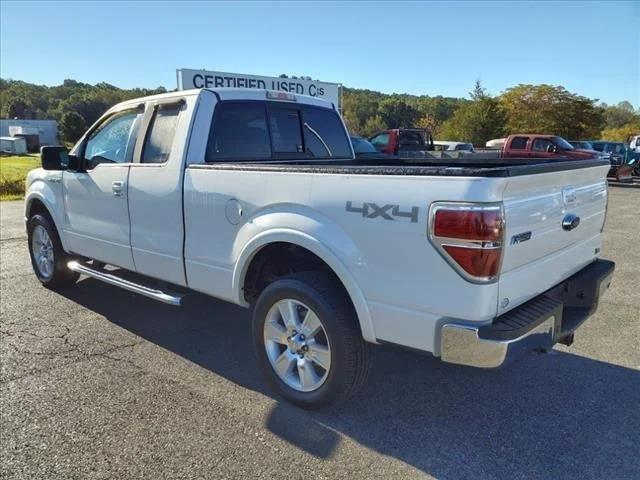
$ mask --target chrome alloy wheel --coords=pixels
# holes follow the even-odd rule
[[[264,325],[264,343],[271,366],[282,381],[295,390],[303,392],[311,392],[322,386],[328,375],[331,365],[331,354],[329,341],[322,323],[316,314],[307,306],[298,300],[288,299],[283,299],[274,304],[268,312]]]
[[[43,278],[48,279],[52,277],[54,272],[54,260],[53,243],[46,229],[42,225],[38,225],[33,229],[32,236],[32,250],[36,267],[39,273]]]

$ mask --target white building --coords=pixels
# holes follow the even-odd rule
[[[8,119],[0,119],[0,136],[5,137],[38,134],[39,145],[59,145],[58,134],[58,123],[54,120],[30,120]]]

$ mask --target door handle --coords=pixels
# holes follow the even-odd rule
[[[123,181],[113,181],[112,184],[112,190],[113,196],[118,197],[122,197],[124,196],[124,192],[125,182]]]

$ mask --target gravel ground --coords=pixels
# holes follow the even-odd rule
[[[374,347],[374,369],[366,390],[352,402],[332,411],[309,413],[277,400],[266,388],[257,371],[251,345],[247,310],[199,295],[190,296],[182,309],[164,305],[87,278],[61,294],[43,289],[32,274],[27,252],[20,202],[1,202],[0,285],[0,336],[1,453],[0,479],[204,478],[314,478],[565,479],[640,479],[640,293],[640,221],[640,189],[612,187],[603,256],[617,261],[616,276],[597,313],[579,330],[572,348],[560,346],[547,355],[531,355],[508,368],[493,372],[446,365],[431,357],[390,347]]]

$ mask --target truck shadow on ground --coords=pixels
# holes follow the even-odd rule
[[[640,374],[634,370],[559,352],[543,355],[532,355],[503,370],[487,371],[446,365],[431,357],[385,346],[374,347],[374,364],[367,388],[349,404],[323,412],[308,412],[279,401],[268,416],[266,427],[282,439],[319,458],[330,458],[336,454],[343,435],[385,456],[397,459],[419,470],[441,479],[480,478],[545,478],[638,478],[639,467],[638,451]],[[74,301],[104,316],[111,322],[246,388],[272,396],[259,375],[253,355],[247,355],[251,342],[248,310],[198,294],[190,295],[182,308],[166,306],[88,278],[63,294]],[[372,464],[369,477],[380,476]]]

